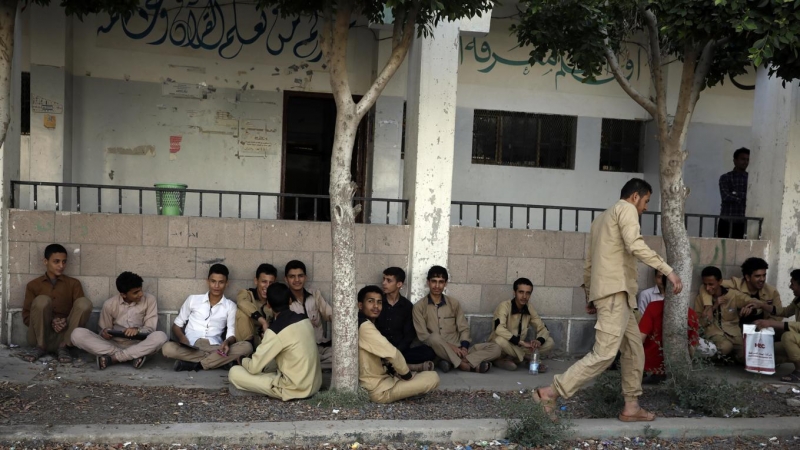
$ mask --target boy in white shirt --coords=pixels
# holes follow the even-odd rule
[[[210,267],[207,281],[209,290],[206,294],[188,296],[172,326],[172,334],[174,342],[167,342],[162,348],[162,352],[165,357],[176,359],[173,369],[177,371],[198,371],[202,369],[209,370],[231,364],[241,356],[247,356],[253,353],[252,345],[246,341],[237,343],[235,335],[235,320],[237,308],[236,304],[224,296],[224,291],[227,284],[229,271],[225,265],[215,264]],[[221,338],[223,331],[226,331],[225,339]]]

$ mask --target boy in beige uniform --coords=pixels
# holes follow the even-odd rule
[[[381,288],[373,285],[362,288],[358,293],[359,347],[359,383],[369,394],[370,400],[377,403],[389,403],[406,398],[427,393],[437,388],[439,383],[439,375],[432,371],[411,372],[401,352],[390,343],[375,327],[374,322],[380,316],[384,296]]]
[[[768,264],[765,260],[756,257],[752,257],[747,259],[742,263],[741,267],[743,278],[733,277],[729,280],[722,281],[723,287],[741,292],[747,295],[753,300],[753,304],[745,308],[741,313],[740,325],[754,323],[755,320],[759,320],[763,318],[769,318],[776,307],[782,307],[782,303],[780,295],[776,289],[766,283]],[[764,308],[752,308],[757,304],[762,305]]]
[[[273,315],[266,298],[268,287],[277,280],[277,270],[272,264],[261,264],[257,269],[254,280],[255,288],[241,290],[237,295],[237,311],[235,321],[235,335],[238,342],[250,341],[255,349],[260,343],[262,335],[266,332]]]
[[[526,278],[518,278],[513,285],[515,298],[500,303],[494,311],[493,324],[493,330],[489,340],[500,346],[505,355],[493,363],[499,367],[508,370],[517,370],[518,364],[526,360],[530,360],[535,349],[542,356],[550,352],[554,346],[554,342],[543,322],[529,302],[533,288],[532,282]],[[533,325],[536,330],[536,339],[529,342],[525,341],[529,325]],[[548,370],[546,366],[540,364],[539,372],[544,374]]]
[[[73,345],[95,355],[98,369],[103,370],[112,364],[134,360],[133,366],[137,369],[141,368],[147,357],[157,352],[168,339],[166,333],[156,330],[158,323],[158,312],[156,298],[150,294],[142,292],[143,278],[131,272],[124,272],[116,278],[116,286],[119,294],[105,301],[99,319],[99,335],[85,328],[76,328],[72,336]],[[108,331],[123,332],[126,337],[112,337]],[[133,340],[136,335],[147,335],[143,340]]]
[[[467,320],[457,299],[442,294],[449,277],[447,270],[440,266],[433,266],[428,273],[429,296],[415,303],[412,314],[415,329],[419,340],[433,349],[440,359],[439,368],[446,373],[456,366],[463,371],[485,373],[492,367],[490,362],[500,357],[502,352],[497,344],[491,343],[471,345],[470,330]]]
[[[639,217],[647,208],[652,189],[646,181],[634,178],[627,182],[621,191],[620,200],[593,221],[590,234],[590,243],[586,258],[583,283],[588,291],[587,313],[597,314],[595,345],[591,352],[570,367],[564,374],[556,375],[551,386],[534,390],[534,401],[543,405],[548,413],[553,415],[558,397],[570,398],[581,387],[593,379],[610,366],[619,350],[621,354],[622,389],[626,404],[618,417],[621,421],[653,421],[655,416],[639,406],[638,398],[642,393],[641,387],[644,363],[644,350],[638,326],[633,311],[636,307],[637,279],[637,259],[666,275],[673,286],[676,294],[683,290],[680,278],[658,255],[645,244],[640,234]]]
[[[742,331],[739,325],[740,315],[739,311],[749,303],[751,299],[748,295],[734,289],[725,288],[721,282],[722,274],[719,268],[710,266],[703,269],[701,275],[703,284],[696,298],[694,309],[698,317],[702,332],[702,337],[714,343],[720,356],[734,355],[739,360],[742,356]]]
[[[299,314],[305,314],[311,322],[314,328],[321,365],[322,369],[330,370],[332,366],[332,360],[333,354],[330,340],[326,338],[323,324],[332,321],[332,308],[322,296],[319,290],[315,290],[313,294],[305,289],[306,275],[306,267],[304,263],[298,260],[292,260],[285,265],[285,279],[295,299],[290,305],[290,309]]]
[[[290,300],[292,295],[290,289],[282,283],[275,283],[267,289],[268,302],[275,315],[274,320],[264,335],[263,340],[252,357],[241,359],[241,366],[235,366],[229,370],[229,379],[233,386],[238,389],[262,394],[285,401],[310,397],[319,391],[322,383],[322,378],[314,331],[308,318],[289,309]]]

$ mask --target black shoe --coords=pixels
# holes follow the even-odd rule
[[[642,384],[647,385],[656,385],[661,383],[666,380],[666,375],[656,374],[648,374],[643,377]]]
[[[438,363],[438,368],[444,373],[448,373],[453,368],[453,364],[450,362],[446,360],[440,360]]]
[[[200,363],[194,362],[189,362],[178,360],[176,360],[173,366],[173,370],[177,372],[186,371],[199,371],[202,367]]]

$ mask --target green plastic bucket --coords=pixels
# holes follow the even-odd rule
[[[157,188],[156,195],[158,214],[168,216],[182,216],[184,211],[185,199],[185,190],[188,186],[184,184],[162,183],[160,184],[155,184],[154,187]]]

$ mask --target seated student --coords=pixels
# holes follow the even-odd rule
[[[470,330],[467,320],[457,300],[443,294],[449,277],[447,270],[440,266],[432,266],[427,275],[429,293],[426,298],[419,301],[413,306],[413,319],[418,338],[425,344],[431,347],[441,360],[438,365],[441,370],[447,374],[454,366],[463,371],[486,373],[491,367],[491,362],[501,356],[502,352],[500,346],[490,343],[471,345]]]
[[[229,381],[238,389],[262,394],[284,401],[307,398],[318,392],[322,383],[322,377],[314,329],[307,317],[289,310],[289,306],[292,295],[290,289],[280,282],[269,286],[266,293],[268,302],[275,316],[262,341],[251,358],[241,359],[241,365],[230,368]],[[273,368],[265,371],[269,365]]]
[[[733,354],[737,359],[742,359],[742,333],[739,323],[739,310],[747,305],[750,300],[748,295],[734,289],[729,289],[723,286],[721,270],[716,267],[710,266],[702,269],[701,276],[703,285],[696,298],[694,310],[699,317],[699,322],[702,332],[702,337],[710,341],[717,347],[719,357]]]
[[[389,267],[383,273],[382,287],[386,300],[383,306],[380,315],[375,322],[375,326],[388,341],[401,352],[410,369],[416,372],[424,370],[434,370],[433,360],[437,357],[434,352],[429,346],[423,344],[413,347],[411,346],[417,337],[414,328],[412,313],[413,305],[408,299],[400,294],[400,290],[404,284],[406,275],[403,269],[396,267]]]
[[[332,309],[322,296],[319,290],[315,290],[312,295],[305,287],[306,277],[306,266],[302,261],[292,260],[285,265],[285,280],[291,290],[295,300],[290,305],[290,309],[296,313],[306,315],[310,320],[314,328],[319,355],[322,369],[331,369],[333,353],[330,340],[326,338],[323,323],[332,321]]]
[[[255,349],[260,343],[262,334],[266,332],[273,315],[272,311],[267,303],[266,294],[268,287],[277,280],[277,270],[272,264],[262,264],[258,266],[254,280],[255,288],[243,289],[237,295],[237,308],[235,330],[235,335],[238,342],[250,341]]]
[[[123,272],[116,279],[117,294],[104,302],[98,323],[99,335],[85,328],[78,328],[73,331],[72,340],[75,346],[95,356],[98,369],[103,370],[112,364],[134,360],[133,367],[137,369],[141,368],[147,357],[159,351],[168,338],[165,332],[155,330],[158,324],[157,302],[155,296],[142,292],[143,278],[131,272]],[[126,337],[112,336],[109,331],[123,332]],[[148,335],[143,339],[132,339],[141,334]]]
[[[664,366],[663,343],[663,321],[664,301],[654,301],[648,305],[638,325],[642,339],[645,358],[643,384],[650,384],[660,383],[666,379],[666,371]],[[694,348],[699,344],[699,325],[697,315],[690,307],[687,314],[689,349],[690,354],[694,355]]]
[[[740,332],[744,324],[751,324],[760,319],[771,317],[770,310],[772,310],[772,306],[778,306],[782,305],[779,293],[775,288],[766,283],[768,264],[765,260],[756,257],[752,257],[745,260],[741,266],[742,278],[733,277],[729,280],[723,281],[722,286],[728,289],[732,289],[747,294],[750,298],[761,301],[769,307],[767,311],[761,309],[755,310],[750,308],[746,308],[739,322]],[[779,338],[779,334],[783,330],[776,330],[776,338]]]
[[[401,352],[392,345],[377,329],[374,325],[375,320],[380,316],[383,302],[383,293],[381,288],[373,285],[362,288],[358,294],[358,305],[359,383],[369,394],[370,400],[377,403],[389,403],[406,398],[427,393],[437,388],[440,376],[434,372],[412,372],[406,363]]]
[[[236,304],[224,296],[224,291],[228,281],[228,268],[221,264],[215,264],[210,267],[207,281],[209,290],[206,294],[189,296],[182,306],[172,326],[173,339],[177,341],[165,343],[161,351],[165,357],[176,359],[173,369],[177,371],[194,371],[214,369],[237,361],[240,356],[250,355],[253,350],[249,342],[237,342],[235,335],[235,326]],[[221,339],[224,331],[226,333],[225,340]]]
[[[68,257],[67,250],[59,244],[50,244],[45,248],[43,263],[46,271],[43,276],[33,279],[27,284],[22,312],[23,323],[28,327],[27,339],[29,344],[34,347],[32,351],[22,356],[27,362],[33,362],[50,352],[57,352],[58,361],[63,364],[72,363],[72,357],[68,348],[73,346],[71,338],[74,330],[85,326],[92,312],[92,302],[85,297],[80,280],[63,275],[66,268]]]
[[[644,290],[638,293],[637,298],[637,305],[640,316],[645,314],[647,306],[653,302],[664,300],[664,294],[667,277],[658,270],[656,268],[655,273],[655,286]]]
[[[493,330],[489,340],[500,346],[504,355],[493,363],[499,367],[508,370],[517,370],[518,364],[524,360],[530,361],[534,350],[538,350],[541,357],[550,352],[554,345],[554,339],[549,335],[549,331],[530,303],[529,303],[534,285],[528,278],[519,278],[513,283],[514,298],[500,303],[494,311]],[[536,339],[529,342],[525,341],[530,323],[536,328]],[[547,372],[548,368],[540,363],[539,373]]]

